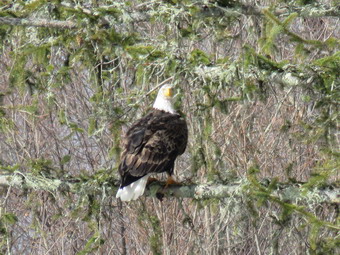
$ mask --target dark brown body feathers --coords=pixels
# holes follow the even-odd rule
[[[170,176],[173,172],[175,159],[180,155],[184,153],[187,144],[188,134],[187,126],[185,120],[179,115],[155,109],[135,123],[127,132],[124,139],[123,150],[121,157],[121,163],[119,167],[119,172],[121,176],[121,188],[126,186],[150,173],[156,173],[167,172]]]

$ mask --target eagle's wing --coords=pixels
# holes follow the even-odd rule
[[[175,158],[184,152],[187,141],[187,129],[185,121],[178,115],[162,113],[163,114],[152,112],[140,120],[130,128],[125,137],[124,150],[122,154],[121,163],[119,167],[119,172],[122,178],[121,186],[124,187],[150,173],[164,172],[166,171],[172,174]]]

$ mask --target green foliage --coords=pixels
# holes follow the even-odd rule
[[[9,165],[4,165],[0,160],[0,168],[3,172],[7,172],[12,173],[20,169],[20,165],[19,164]]]
[[[12,119],[5,117],[7,116],[1,116],[0,114],[0,131],[5,133],[10,131],[14,129],[15,125],[13,121],[14,120],[10,120]],[[0,107],[0,113],[4,114],[3,113],[3,110],[2,112]]]
[[[316,108],[319,110],[318,114],[314,120],[308,123],[300,123],[304,128],[300,134],[300,138],[305,140],[308,143],[312,143],[318,141],[323,141],[322,146],[326,148],[334,148],[336,139],[334,138],[335,131],[339,117],[339,113],[336,109],[338,104],[337,102],[340,95],[340,87],[336,84],[340,84],[340,80],[338,75],[338,71],[340,67],[340,56],[338,52],[334,54],[334,55],[316,60],[309,68],[310,68],[310,72],[314,74],[315,82],[312,83],[314,96],[311,98],[312,93],[307,94],[309,101],[313,100]],[[316,71],[318,75],[315,75]]]
[[[71,155],[65,155],[61,160],[60,164],[61,163],[63,165],[68,163],[68,161],[69,163],[71,159]]]
[[[18,219],[16,215],[12,213],[7,212],[3,213],[1,207],[0,212],[0,255],[3,250],[5,250],[2,248],[6,246],[11,234],[10,232],[11,226],[15,225],[18,221]],[[6,252],[2,253],[5,254],[5,253]]]
[[[268,10],[263,11],[268,21],[266,24],[266,29],[264,35],[260,40],[260,44],[264,53],[270,55],[272,55],[275,50],[276,44],[275,40],[280,34],[284,34],[288,36],[291,42],[297,43],[295,50],[297,57],[302,58],[307,55],[308,51],[307,46],[310,46],[320,48],[328,47],[332,49],[337,46],[336,45],[339,41],[334,38],[329,38],[326,42],[322,42],[318,40],[308,40],[303,38],[289,29],[289,25],[294,21],[294,19],[298,17],[298,13],[293,13],[288,16],[284,21],[280,21],[277,17]]]
[[[162,238],[161,224],[159,220],[156,216],[150,216],[149,220],[154,232],[150,237],[149,241],[150,241],[151,250],[153,254],[160,255],[162,254],[162,244],[161,246],[162,241],[161,236]]]
[[[199,167],[205,166],[207,165],[205,157],[205,154],[203,149],[202,146],[197,146],[195,151],[194,149],[193,153],[192,151],[191,164],[191,171],[195,173],[201,168]]]
[[[67,122],[66,114],[64,109],[60,109],[58,112],[58,117],[60,124],[66,124]]]
[[[15,224],[18,220],[17,216],[15,214],[11,213],[4,213],[0,218],[0,222],[2,222],[2,224],[11,225]]]
[[[72,131],[73,132],[77,132],[82,133],[85,131],[83,129],[79,127],[76,123],[69,123],[69,127]]]
[[[36,11],[41,8],[45,5],[46,5],[47,1],[45,0],[35,0],[37,1],[32,1],[28,3],[23,3],[25,2],[20,3],[24,8],[24,15],[26,15],[35,11]]]
[[[334,55],[322,58],[314,61],[314,65],[315,64],[321,67],[328,68],[335,71],[336,69],[337,71],[340,65],[340,52],[335,52]]]
[[[25,66],[26,58],[22,56],[15,56],[15,60],[16,58],[17,60],[10,73],[9,81],[10,85],[14,87],[25,88],[24,84],[25,84],[26,77],[25,72]]]
[[[189,58],[189,62],[195,66],[202,65],[209,65],[211,62],[209,56],[203,51],[198,49],[194,49],[190,54]]]
[[[150,229],[149,235],[148,236],[151,250],[153,254],[157,254],[158,255],[162,254],[162,234],[161,223],[157,215],[154,215],[154,212],[150,212],[146,210],[145,205],[143,205],[143,207],[139,214],[138,220],[140,225],[144,226],[146,228]]]
[[[340,90],[338,84],[340,83],[340,79],[338,73],[340,66],[340,52],[336,52],[336,53],[331,56],[330,56],[313,61],[315,65],[322,70],[319,74],[322,82],[319,86],[317,83],[314,87],[322,89],[322,93],[323,92],[329,96],[330,96],[330,98],[335,100],[339,98],[340,94]]]
[[[297,217],[301,217],[304,221],[308,223],[308,227],[310,227],[309,238],[311,252],[315,253],[318,249],[318,254],[327,254],[326,251],[335,249],[334,242],[328,242],[327,237],[323,239],[320,235],[321,228],[327,228],[334,233],[340,229],[335,223],[324,221],[308,210],[305,206],[301,206],[296,204],[288,198],[282,198],[276,195],[275,196],[275,191],[279,188],[275,179],[267,186],[262,185],[258,180],[257,175],[260,171],[256,166],[249,169],[247,178],[250,183],[244,187],[247,191],[247,198],[252,202],[248,204],[248,209],[254,212],[251,214],[256,215],[256,208],[267,205],[269,201],[280,206],[281,210],[279,217],[275,218],[274,222],[280,226],[288,226],[293,218],[293,216]],[[306,197],[309,195],[306,192],[301,194]],[[321,243],[327,244],[322,247],[318,246]],[[300,227],[307,227],[305,224]],[[252,203],[256,202],[256,206]]]
[[[32,159],[28,162],[28,166],[31,173],[32,173],[36,176],[42,176],[50,178],[59,178],[63,175],[63,171],[57,168],[55,168],[53,162],[49,159],[40,158],[38,159]],[[62,161],[65,161],[65,159],[62,159]]]
[[[153,61],[159,58],[163,58],[166,56],[165,52],[158,50],[157,50],[152,46],[147,46],[142,45],[138,46],[128,46],[125,48],[128,53],[129,54],[130,54],[133,59],[138,60],[143,59],[147,59],[151,61]]]
[[[84,248],[80,251],[75,254],[80,255],[82,255],[91,254],[91,253],[96,251],[104,244],[105,240],[102,238],[101,238],[99,233],[98,230],[88,239],[88,240]]]
[[[324,188],[328,187],[330,185],[328,181],[332,176],[336,176],[338,173],[338,168],[340,164],[340,159],[339,155],[333,154],[333,155],[329,153],[330,154],[326,154],[327,159],[322,162],[319,163],[314,169],[307,183],[303,184],[303,188],[307,191],[307,190],[311,190],[317,188],[321,189]]]
[[[7,34],[10,29],[7,29],[3,27],[0,27],[0,46],[2,47],[5,40]]]
[[[94,118],[90,118],[89,120],[89,124],[87,132],[89,136],[90,136],[94,134],[97,128],[97,120]]]
[[[49,62],[50,50],[51,45],[48,43],[45,44],[37,45],[30,44],[26,45],[21,49],[20,54],[24,55],[22,56],[30,57],[34,64],[39,65],[42,67],[47,66]]]
[[[244,49],[244,56],[245,60],[244,63],[246,67],[255,66],[259,67],[261,69],[271,71],[281,71],[284,64],[285,63],[278,63],[263,55],[259,54],[257,54],[253,48],[248,46],[249,45],[245,45]]]

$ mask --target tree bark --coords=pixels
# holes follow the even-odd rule
[[[257,6],[243,5],[239,7],[229,8],[210,6],[206,6],[202,5],[197,13],[196,12],[197,17],[239,17],[243,15],[250,16],[262,16],[264,10],[269,8],[265,6]],[[307,5],[302,7],[298,6],[283,6],[273,11],[273,14],[277,16],[287,16],[292,13],[296,12],[301,17],[340,17],[340,9],[335,7],[329,7],[322,5],[315,6],[313,5]],[[75,22],[69,20],[67,21],[53,20],[29,18],[23,18],[0,17],[0,25],[3,24],[15,26],[50,27],[48,28],[67,29],[73,29],[80,28],[80,25]],[[99,8],[91,8],[73,7],[64,3],[65,7],[80,11],[90,16],[99,17],[104,10],[112,8],[111,6],[103,6]],[[141,22],[148,21],[152,16],[146,12],[128,12],[124,12],[129,16],[132,22]],[[123,18],[120,23],[126,22]]]
[[[21,26],[42,27],[54,28],[65,29],[74,29],[78,27],[77,24],[71,21],[48,20],[46,19],[36,19],[32,18],[26,19],[17,18],[5,17],[0,17],[0,24],[3,24],[15,26]]]
[[[90,182],[83,182],[77,179],[67,180],[50,179],[42,176],[35,176],[25,173],[16,172],[12,174],[6,174],[0,175],[0,186],[5,187],[13,187],[21,189],[25,189],[42,190],[52,192],[61,192],[82,193],[100,195],[104,190],[107,195],[114,196],[120,185],[96,185]],[[247,189],[245,185],[246,181],[240,184],[236,183],[232,184],[204,184],[172,185],[165,188],[164,183],[160,182],[154,182],[146,188],[145,196],[152,197],[169,197],[184,198],[205,199],[234,197],[240,196],[245,193]],[[320,202],[335,203],[340,203],[340,188],[315,189],[311,190],[303,187],[303,184],[278,184],[276,189],[270,194],[276,196],[282,200],[298,201],[313,200]],[[265,190],[266,185],[262,185]]]
[[[299,17],[324,17],[328,16],[333,17],[338,17],[340,14],[340,9],[335,7],[336,6],[330,7],[321,4],[319,5],[315,5],[295,6],[291,5],[281,6],[273,10],[273,14],[277,16],[287,16],[294,12],[298,13]],[[253,15],[254,16],[263,16],[263,11],[269,9],[269,6],[265,6],[241,5],[243,6],[233,8],[229,8],[215,7],[206,8],[205,13],[209,16],[216,16],[221,17],[223,16],[232,17],[244,15],[249,16]]]

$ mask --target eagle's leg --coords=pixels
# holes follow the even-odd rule
[[[146,183],[147,186],[152,183],[158,181],[158,179],[153,177],[149,177],[147,181],[147,185]]]
[[[162,202],[163,200],[165,190],[164,192],[164,190],[168,188],[171,185],[180,185],[180,183],[175,180],[172,176],[173,175],[168,175],[168,178],[165,184],[165,185],[161,191],[156,194],[156,197]]]
[[[173,175],[169,175],[165,185],[165,189],[166,188],[171,185],[180,185],[180,183],[175,180],[172,176]]]

